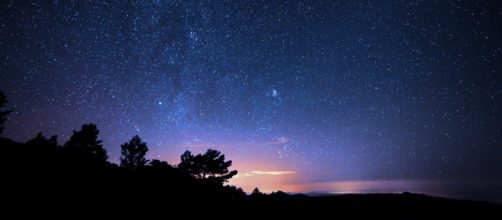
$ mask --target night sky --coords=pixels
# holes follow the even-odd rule
[[[96,123],[111,160],[117,163],[121,145],[137,133],[149,144],[149,159],[167,160],[171,164],[178,163],[180,154],[187,149],[198,154],[211,147],[222,151],[240,172],[231,182],[249,191],[257,185],[263,191],[281,190],[289,192],[396,192],[409,191],[454,197],[502,200],[502,6],[499,1],[221,1],[202,2],[184,0],[176,1],[22,1],[6,0],[0,2],[0,86],[9,100],[8,107],[15,110],[9,117],[3,136],[24,142],[41,131],[47,135],[57,134],[61,144],[84,123]]]

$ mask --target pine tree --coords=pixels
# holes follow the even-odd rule
[[[196,178],[201,179],[208,180],[219,183],[224,183],[237,174],[237,170],[229,171],[228,167],[229,168],[232,164],[232,160],[225,161],[225,155],[216,150],[212,149],[208,149],[205,154],[200,154],[193,156],[190,151],[185,151],[181,157],[181,161],[178,167],[181,171],[189,174]]]
[[[144,141],[143,143],[141,139],[138,135],[134,135],[130,141],[125,143],[121,145],[121,152],[122,156],[120,158],[120,166],[123,167],[131,169],[136,169],[140,167],[143,167],[149,161],[145,159],[145,156],[148,150],[147,144]]]
[[[63,147],[75,153],[80,155],[77,156],[87,159],[105,162],[108,158],[107,153],[102,144],[102,140],[98,140],[98,136],[99,132],[95,124],[83,124],[80,131],[73,131],[73,134]]]

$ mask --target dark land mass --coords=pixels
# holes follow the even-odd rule
[[[47,219],[502,219],[502,205],[485,202],[446,199],[411,193],[321,196],[293,195],[280,192],[265,194],[257,192],[247,195],[239,188],[225,185],[221,182],[196,178],[165,162],[155,160],[142,167],[135,169],[129,169],[75,152],[58,145],[49,139],[39,136],[38,140],[31,140],[26,143],[17,143],[5,138],[0,140],[2,151],[1,169],[2,175],[2,197],[3,219],[38,219],[47,217]]]

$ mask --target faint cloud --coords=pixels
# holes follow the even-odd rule
[[[296,171],[269,171],[255,170],[243,174],[239,174],[236,176],[234,177],[248,177],[260,175],[278,176],[285,175],[291,175],[296,174]]]
[[[252,171],[249,173],[256,175],[283,175],[292,174],[296,174],[296,171]]]

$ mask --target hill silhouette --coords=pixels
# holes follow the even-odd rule
[[[484,202],[453,200],[409,193],[395,194],[320,196],[313,197],[300,194],[292,195],[280,191],[265,195],[256,188],[251,195],[247,195],[238,187],[226,185],[226,181],[236,175],[237,171],[229,169],[233,161],[225,159],[225,155],[215,150],[209,149],[203,154],[193,155],[189,150],[181,155],[181,163],[176,166],[160,160],[149,161],[145,159],[148,148],[138,135],[121,146],[122,154],[120,166],[110,162],[99,138],[99,129],[93,124],[84,124],[66,143],[59,145],[56,135],[48,138],[41,133],[24,143],[15,142],[7,138],[0,138],[1,153],[0,170],[2,174],[2,209],[6,210],[0,216],[4,219],[33,219],[37,218],[60,219],[287,219],[291,218],[314,219],[419,219],[430,218],[453,219],[502,219],[502,206]],[[0,111],[0,129],[10,111]],[[1,98],[0,107],[4,107],[5,98]]]

